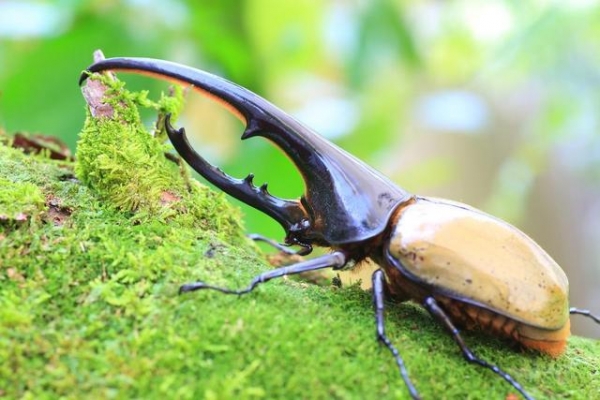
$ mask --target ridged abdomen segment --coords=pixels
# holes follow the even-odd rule
[[[566,347],[567,339],[570,333],[570,327],[569,320],[562,329],[554,330],[546,330],[530,326],[505,316],[486,309],[463,302],[440,296],[435,296],[438,301],[446,311],[454,322],[463,327],[469,330],[480,330],[498,337],[510,339],[520,343],[522,346],[556,357],[562,354]]]

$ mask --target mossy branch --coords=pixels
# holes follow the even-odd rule
[[[0,398],[180,398],[184,399],[307,398],[371,399],[408,397],[390,354],[376,343],[370,295],[356,287],[315,286],[291,281],[270,282],[241,299],[207,291],[177,296],[179,284],[199,279],[236,287],[244,286],[258,271],[268,268],[242,236],[238,212],[226,203],[223,196],[189,181],[179,165],[164,157],[169,148],[146,131],[137,114],[138,105],[179,108],[181,103],[151,103],[144,94],[130,94],[116,81],[98,78],[108,89],[112,113],[88,117],[79,144],[75,163],[26,154],[2,144],[0,149],[0,243]],[[423,310],[410,304],[390,305],[387,314],[387,333],[403,355],[412,378],[424,398],[508,398],[514,390],[494,374],[466,363],[450,338]],[[572,337],[566,354],[557,360],[513,350],[504,342],[478,334],[465,333],[466,340],[479,355],[507,370],[533,395],[539,398],[595,398],[600,392],[600,342]]]

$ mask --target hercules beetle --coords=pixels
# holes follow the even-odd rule
[[[245,123],[242,140],[261,135],[273,142],[294,162],[305,182],[305,194],[298,200],[286,200],[271,195],[265,186],[255,187],[252,173],[243,179],[233,178],[209,163],[190,146],[183,128],[175,130],[166,117],[165,127],[173,146],[185,161],[201,175],[220,189],[270,216],[280,223],[286,232],[285,246],[296,245],[301,247],[297,254],[308,255],[314,245],[332,248],[330,253],[292,265],[260,274],[243,290],[234,290],[198,282],[181,285],[180,292],[211,289],[230,294],[248,294],[259,284],[282,276],[327,268],[337,269],[350,268],[368,257],[381,267],[372,274],[374,305],[377,337],[392,353],[412,399],[420,397],[409,377],[403,359],[386,335],[384,328],[384,296],[399,300],[412,300],[420,304],[449,331],[466,360],[489,369],[504,379],[527,399],[532,398],[514,378],[498,367],[479,358],[466,346],[456,326],[482,330],[490,334],[509,339],[525,347],[556,357],[564,351],[570,331],[569,313],[583,314],[600,323],[600,319],[585,310],[569,309],[567,277],[553,259],[530,238],[508,223],[461,203],[412,195],[370,167],[309,129],[261,97],[242,87],[214,75],[189,67],[161,60],[140,58],[111,58],[94,63],[81,75],[80,84],[92,73],[110,70],[128,70],[186,84],[221,102]]]

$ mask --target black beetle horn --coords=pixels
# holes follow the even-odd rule
[[[182,130],[175,130],[167,125],[170,137],[177,151],[202,175],[224,191],[273,217],[286,229],[288,243],[311,241],[317,244],[340,244],[365,240],[383,232],[395,207],[410,197],[408,193],[399,188],[382,175],[303,125],[263,98],[242,87],[217,76],[186,66],[161,60],[141,58],[113,58],[100,61],[90,66],[80,79],[80,83],[87,78],[89,72],[99,72],[107,70],[127,70],[188,84],[223,103],[247,123],[242,139],[261,135],[279,146],[295,164],[305,181],[306,191],[300,201],[279,199],[252,185],[252,176],[242,180],[232,178],[208,163],[191,148]]]

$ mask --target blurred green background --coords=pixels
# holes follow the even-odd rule
[[[512,222],[536,239],[565,269],[570,278],[572,305],[600,310],[600,139],[598,110],[600,106],[600,5],[595,1],[423,1],[276,1],[264,0],[228,1],[135,0],[125,1],[14,1],[0,1],[0,126],[9,132],[28,131],[59,136],[74,149],[84,117],[84,105],[77,83],[79,72],[91,63],[93,50],[102,49],[106,56],[139,56],[169,59],[217,73],[255,91],[379,169],[411,192],[461,200]],[[268,181],[271,192],[282,197],[298,197],[303,185],[290,162],[264,140],[254,139],[241,144],[238,139],[243,127],[219,107],[192,94],[180,124],[185,125],[204,155],[238,178],[254,171],[257,184]],[[282,230],[266,217],[245,208],[247,230],[282,239]],[[165,85],[146,78],[121,75],[132,89],[150,89],[155,97]],[[575,332],[599,338],[598,327],[575,322]]]

